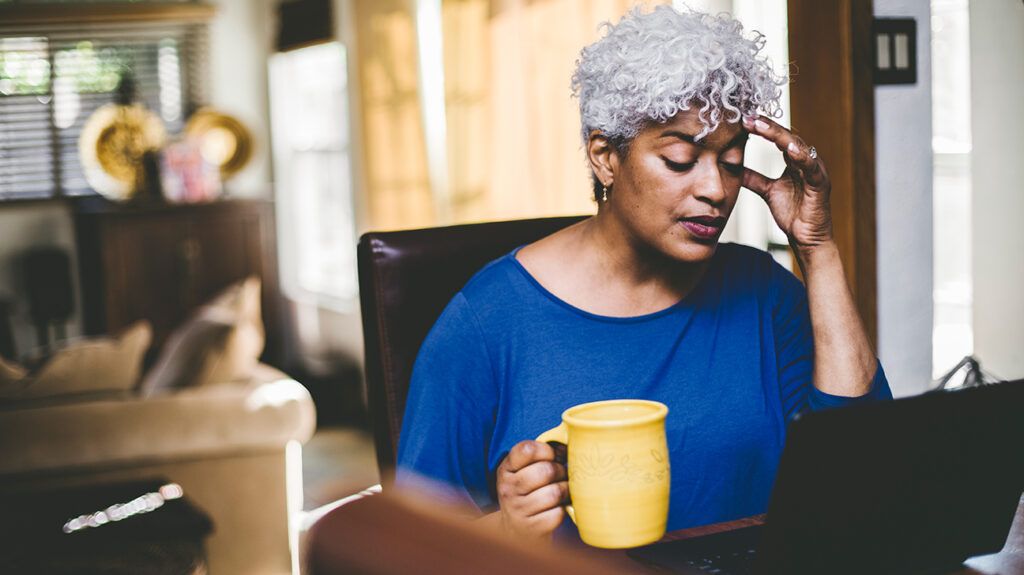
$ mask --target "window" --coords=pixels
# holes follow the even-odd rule
[[[85,180],[78,158],[78,138],[87,119],[101,106],[116,101],[118,84],[128,74],[135,80],[137,98],[163,119],[169,133],[177,133],[194,104],[201,101],[206,47],[205,24],[162,21],[125,23],[0,25],[0,200],[58,197],[93,193]]]
[[[971,233],[971,158],[972,144],[970,102],[970,49],[968,0],[931,0],[932,61],[944,63],[932,68],[933,127],[934,267],[933,377],[937,378],[956,365],[960,359],[973,353]]]
[[[331,42],[273,55],[269,67],[271,115],[274,164],[277,183],[278,218],[281,225],[282,283],[289,295],[298,300],[311,300],[342,310],[350,309],[357,297],[356,272],[356,234],[354,222],[349,140],[349,116],[346,49],[340,42]]]

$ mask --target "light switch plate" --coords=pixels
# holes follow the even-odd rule
[[[876,85],[913,84],[917,83],[916,22],[913,18],[875,18],[873,24],[873,52],[874,80]]]

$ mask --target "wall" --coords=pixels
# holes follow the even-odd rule
[[[271,52],[275,33],[269,0],[211,0],[216,9],[216,15],[210,26],[209,104],[237,117],[253,132],[255,144],[254,153],[251,162],[224,187],[230,194],[243,197],[271,197],[271,177],[269,111],[267,92],[267,58]]]
[[[1024,117],[1021,113],[1021,96],[1024,92],[1024,5],[1018,0],[970,1],[971,78],[973,231],[973,290],[975,353],[984,368],[1001,378],[1024,378],[1024,245],[1024,227],[1020,224],[1024,209],[1024,145],[1021,138],[1024,133]]]
[[[878,323],[879,355],[895,394],[901,396],[921,393],[931,382],[932,362],[933,211],[932,206],[930,0],[874,0],[875,17],[913,17],[917,22],[917,49],[918,77],[915,86],[877,86],[875,92],[878,300]]]

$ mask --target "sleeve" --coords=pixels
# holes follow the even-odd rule
[[[869,391],[864,395],[857,397],[836,396],[821,391],[813,385],[814,343],[806,291],[802,283],[791,273],[773,260],[771,266],[772,317],[779,385],[783,411],[787,421],[803,411],[812,411],[893,398],[882,365],[876,359],[876,369]]]
[[[399,442],[396,484],[408,487],[425,480],[440,488],[455,501],[473,504],[482,509],[493,507],[494,503],[487,463],[488,447],[493,432],[497,401],[496,380],[480,324],[461,291],[448,305],[426,338],[414,365]]]

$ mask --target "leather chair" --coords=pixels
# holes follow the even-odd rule
[[[365,365],[369,407],[382,483],[386,489],[393,479],[399,435],[413,365],[422,342],[446,305],[470,278],[487,263],[507,253],[516,247],[536,240],[585,218],[577,216],[486,223],[393,232],[371,232],[362,236],[358,246],[359,283],[365,346]]]

